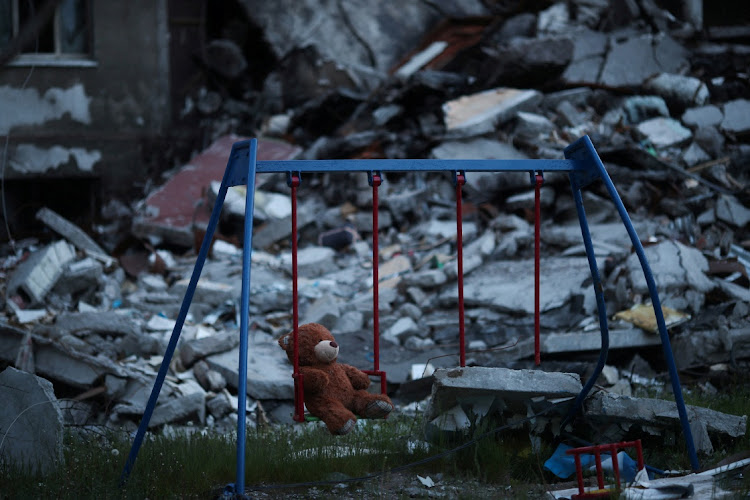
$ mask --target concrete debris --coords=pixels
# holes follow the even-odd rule
[[[496,367],[464,367],[466,368],[438,369],[432,375],[434,380],[430,399],[425,414],[426,421],[430,422],[447,411],[455,417],[467,412],[485,416],[493,406],[502,410],[540,397],[554,399],[576,396],[582,387],[578,375],[566,373],[550,373],[532,370],[513,370]],[[457,404],[461,407],[467,406],[460,414],[453,411]]]
[[[673,402],[664,400],[628,397],[611,394],[601,391],[592,395],[585,403],[587,416],[604,424],[611,424],[616,422],[654,428],[670,429],[674,431],[679,430],[679,418],[677,410]],[[714,450],[709,436],[715,436],[719,438],[735,438],[745,434],[747,425],[747,416],[737,416],[725,414],[711,409],[687,405],[687,410],[694,436],[706,435],[706,439],[701,442],[702,447],[699,451],[708,454]],[[621,427],[621,436],[607,436],[614,439],[605,442],[614,442],[626,440],[627,425]]]
[[[750,118],[747,113],[750,113],[750,100],[744,99],[737,99],[724,104],[723,109],[724,117],[720,126],[722,130],[728,133],[736,135],[743,135],[750,132]]]
[[[0,445],[0,457],[7,462],[25,466],[35,473],[45,474],[54,471],[63,460],[63,415],[54,392],[53,386],[50,381],[28,373],[9,367],[0,373],[0,398],[4,402],[0,411]]]
[[[669,118],[657,117],[641,122],[637,127],[638,132],[642,135],[644,139],[657,148],[669,147],[683,143],[689,140],[692,136],[690,130],[684,127],[676,120]]]
[[[72,262],[75,258],[75,249],[65,241],[59,240],[34,253],[16,269],[7,286],[7,294],[12,297],[20,292],[25,295],[20,299],[32,305],[37,305],[41,304],[63,274],[66,265]]]
[[[512,118],[516,112],[531,108],[540,102],[542,97],[539,91],[508,88],[499,88],[481,92],[477,94],[464,96],[444,104],[445,125],[448,131],[461,131],[464,136],[481,135],[491,131],[499,124],[504,123]]]
[[[89,420],[131,430],[141,416],[177,321],[233,143],[258,135],[258,160],[391,158],[478,159],[561,159],[564,147],[582,135],[591,137],[644,245],[666,317],[677,366],[720,386],[750,363],[750,287],[749,116],[747,32],[706,26],[692,1],[675,13],[650,0],[530,2],[384,2],[240,1],[252,33],[236,37],[228,25],[193,50],[202,65],[174,123],[174,139],[189,148],[143,148],[152,177],[131,184],[145,189],[140,200],[108,200],[90,225],[46,202],[33,211],[42,233],[1,246],[0,369],[16,365],[70,391],[96,390]],[[341,361],[369,370],[374,362],[373,331],[381,332],[380,368],[387,372],[388,389],[400,406],[431,398],[427,420],[436,431],[457,432],[494,413],[520,421],[528,412],[578,394],[602,341],[593,282],[568,177],[562,173],[546,172],[541,194],[540,341],[543,371],[534,368],[534,188],[529,173],[468,172],[462,191],[464,324],[468,368],[458,368],[459,286],[455,188],[449,173],[388,172],[379,190],[379,234],[373,234],[373,195],[365,173],[305,173],[298,194],[298,304],[301,321],[326,324],[341,342]],[[246,185],[229,189],[212,243],[184,323],[150,427],[191,424],[229,430],[238,407],[240,303]],[[626,398],[644,385],[661,384],[660,374],[645,361],[662,355],[647,284],[630,237],[602,182],[581,189],[607,311],[610,350],[617,351],[598,383],[612,394],[589,398],[584,411],[601,419],[611,436],[637,426],[647,433],[673,425],[674,405]],[[256,175],[246,391],[252,404],[264,404],[272,421],[288,422],[294,388],[291,368],[275,340],[292,329],[291,193],[285,175]],[[716,445],[716,435],[731,435],[744,426],[744,418],[691,410],[696,441],[705,453]],[[373,237],[378,240],[379,286],[377,326],[373,309]],[[539,432],[552,417],[531,424]]]

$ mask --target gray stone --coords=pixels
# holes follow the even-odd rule
[[[494,252],[496,245],[496,237],[494,231],[484,231],[475,240],[464,246],[464,256],[466,257],[475,255],[483,259],[489,257]]]
[[[548,134],[556,129],[556,126],[545,116],[539,114],[520,111],[516,114],[516,122],[514,132],[517,135],[527,139],[534,139],[541,135]]]
[[[194,392],[189,394],[170,399],[156,406],[149,422],[149,428],[157,427],[169,423],[184,423],[188,421],[201,425],[205,424],[205,393],[199,392]]]
[[[716,127],[710,126],[698,128],[694,135],[694,139],[697,144],[713,158],[720,158],[724,153],[724,149],[725,139],[723,135]]]
[[[586,417],[596,421],[603,421],[609,423],[616,421],[629,423],[678,429],[680,422],[677,407],[674,402],[665,400],[627,397],[599,391],[591,395],[585,402]],[[704,423],[709,433],[722,435],[736,438],[745,434],[747,422],[747,416],[738,416],[726,414],[711,409],[687,405],[688,418],[691,423],[698,420]]]
[[[588,84],[597,83],[604,62],[608,44],[608,36],[601,32],[585,29],[578,30],[573,38],[574,47],[572,60],[563,73],[562,80],[568,84]]]
[[[582,108],[588,105],[589,99],[592,97],[593,93],[592,89],[585,87],[576,87],[552,92],[545,94],[543,102],[544,107],[550,110],[557,110],[560,105],[567,103],[576,108]],[[578,125],[579,123],[574,124]]]
[[[568,101],[561,101],[555,108],[556,113],[562,120],[563,124],[573,128],[583,124],[586,119],[585,115],[578,110],[575,106]]]
[[[28,465],[33,473],[47,474],[56,469],[63,459],[63,433],[64,419],[50,382],[35,375],[8,367],[0,375],[0,401],[4,401],[0,408],[0,458],[11,463]]]
[[[719,108],[713,105],[706,105],[703,106],[688,108],[681,117],[682,123],[691,128],[696,129],[706,127],[715,127],[721,124],[723,120],[723,114]]]
[[[50,244],[42,249],[35,252],[26,260],[18,265],[8,282],[6,292],[9,297],[15,295],[20,289],[30,299],[30,305],[42,304],[46,296],[55,285],[64,272],[66,266],[75,259],[75,248],[64,240],[61,240]]]
[[[72,294],[96,288],[103,273],[103,265],[89,256],[81,260],[69,263],[64,269],[63,273],[54,286],[53,291],[58,294]]]
[[[442,269],[427,269],[403,275],[402,278],[404,284],[410,287],[414,286],[422,288],[434,288],[443,284],[447,281],[446,272]]]
[[[744,99],[738,99],[724,103],[723,107],[724,119],[719,127],[726,133],[740,135],[746,134],[750,132],[750,100]]]
[[[249,17],[262,29],[275,56],[281,59],[295,48],[309,45],[315,47],[324,60],[333,60],[340,66],[353,69],[362,68],[376,69],[384,73],[391,69],[406,53],[418,45],[423,35],[445,16],[463,17],[489,14],[480,1],[461,2],[453,0],[441,3],[439,10],[422,3],[405,3],[391,0],[375,3],[359,0],[348,2],[339,9],[325,7],[318,1],[283,0],[272,5],[259,0],[243,0],[241,4]]]
[[[181,361],[185,367],[190,367],[197,361],[213,354],[225,352],[237,346],[240,341],[240,335],[238,331],[229,330],[227,331],[217,332],[216,334],[204,337],[194,339],[183,344],[179,350]]]
[[[567,4],[560,2],[552,5],[538,14],[537,21],[537,29],[538,33],[561,33],[567,31],[569,28],[570,13]]]
[[[535,13],[525,12],[507,18],[503,23],[497,34],[492,37],[494,41],[502,42],[510,40],[516,37],[530,37],[535,34],[537,21]]]
[[[317,323],[321,324],[330,330],[334,328],[340,316],[340,310],[339,301],[332,295],[325,294],[310,304],[302,316],[301,323]]]
[[[632,96],[624,100],[621,107],[630,124],[638,124],[650,118],[659,117],[669,117],[670,115],[667,105],[663,98],[658,96]]]
[[[209,368],[208,364],[204,361],[200,359],[193,367],[193,373],[196,379],[203,389],[216,393],[222,390],[227,384],[226,379],[218,372]]]
[[[467,305],[473,307],[487,307],[504,312],[532,314],[534,310],[534,261],[528,260],[495,261],[486,264],[466,278],[464,282],[464,300]],[[558,308],[565,304],[574,296],[593,292],[582,284],[590,274],[586,258],[566,258],[554,257],[541,260],[541,277],[540,306],[542,311]],[[457,291],[449,290],[440,295],[448,298],[457,296]]]
[[[464,255],[463,264],[463,275],[466,276],[473,272],[481,266],[484,260],[478,254],[472,254],[470,255]],[[454,259],[447,263],[444,268],[446,277],[453,280],[458,279],[458,260]]]
[[[555,353],[597,351],[601,350],[601,334],[597,331],[586,333],[545,333],[540,335],[540,349],[542,353]],[[611,330],[609,337],[609,349],[632,349],[638,347],[657,346],[661,344],[660,337],[637,328],[625,330]]]
[[[405,317],[409,317],[415,321],[419,321],[422,316],[422,310],[418,306],[410,302],[408,302],[403,304],[399,307],[398,311],[400,315]]]
[[[528,159],[528,157],[510,144],[487,138],[473,138],[475,139],[448,141],[444,142],[431,151],[431,156],[437,159]],[[526,187],[529,183],[529,177],[527,173],[514,172],[498,173],[482,173],[478,172],[467,174],[464,192],[469,194],[472,200],[478,199],[480,200],[493,198],[496,192],[514,189],[521,186]]]
[[[750,220],[750,210],[741,204],[735,197],[728,195],[720,195],[716,203],[715,209],[717,218],[733,226],[740,228],[744,227]]]
[[[216,394],[212,397],[208,397],[206,400],[206,407],[211,416],[217,419],[221,418],[237,410],[237,407],[233,405],[228,393],[225,390]]]
[[[614,40],[608,53],[598,82],[606,86],[617,88],[640,87],[648,78],[661,73],[677,73],[688,67],[688,51],[664,33],[655,35],[640,35],[629,38],[623,41]]]
[[[345,312],[337,319],[335,327],[331,330],[334,334],[354,332],[361,330],[364,324],[364,315],[362,312],[355,310],[350,310]]]
[[[522,90],[510,88],[497,88],[470,95],[463,96],[443,104],[443,111],[445,118],[445,125],[448,131],[460,131],[467,135],[480,135],[494,130],[495,126],[507,122],[519,111],[530,109],[541,101],[542,97],[541,93],[535,90]]]
[[[62,236],[77,248],[108,263],[113,261],[101,247],[82,230],[74,224],[47,207],[44,207],[36,213],[36,218],[44,223],[49,227]]]
[[[105,375],[105,386],[106,390],[105,394],[112,399],[118,399],[124,392],[127,385],[127,379],[109,374]]]
[[[540,397],[553,399],[575,396],[582,390],[581,380],[577,374],[553,372],[545,372],[537,370],[517,370],[495,367],[464,367],[466,368],[438,369],[433,373],[434,379],[431,396],[425,415],[426,420],[431,420],[444,411],[454,407],[464,399],[486,396],[495,396],[507,403],[512,401],[521,402]]]
[[[321,276],[339,269],[334,259],[336,252],[333,248],[318,246],[309,246],[298,250],[297,263],[299,275],[306,278],[312,278]],[[291,253],[285,253],[282,257],[283,265],[291,270]]]
[[[447,221],[432,219],[427,222],[420,224],[414,230],[423,236],[441,239],[446,238],[454,239],[457,234],[457,224],[455,220],[451,221]],[[462,233],[464,241],[469,241],[475,237],[477,230],[476,224],[472,222],[462,222]]]
[[[55,328],[61,333],[80,334],[84,332],[94,332],[117,336],[138,335],[142,332],[130,317],[113,311],[99,312],[63,313],[56,316],[55,323]]]
[[[235,288],[231,285],[218,281],[212,280],[206,277],[202,277],[198,281],[193,298],[193,303],[199,302],[214,306],[218,306],[227,301],[235,301],[238,297]],[[181,296],[185,295],[189,285],[190,279],[186,278],[178,281],[173,284],[170,291],[174,295]]]
[[[654,93],[661,96],[666,100],[677,104],[681,106],[701,106],[705,104],[709,97],[709,92],[707,87],[702,81],[697,78],[684,75],[666,73],[662,73],[645,82],[644,87],[646,91]]]
[[[256,333],[249,341],[247,360],[247,394],[256,399],[293,399],[293,380],[292,375],[293,369],[286,356],[274,339],[262,334]],[[209,356],[206,361],[210,367],[223,375],[230,387],[237,389],[239,378],[239,347],[226,352]]]
[[[659,291],[678,292],[690,289],[705,293],[713,289],[715,284],[703,273],[708,270],[708,261],[699,250],[686,246],[679,242],[668,240],[659,244],[645,247],[644,251]],[[626,265],[630,282],[635,292],[642,294],[648,293],[648,289],[637,254],[633,253],[626,259]]]
[[[396,344],[401,343],[405,338],[420,333],[421,329],[411,317],[406,316],[400,318],[389,328],[382,334],[383,339],[390,341]]]
[[[691,131],[681,125],[678,121],[671,118],[657,117],[642,122],[637,126],[637,130],[642,137],[658,148],[673,146],[678,145],[687,141],[692,137]]]
[[[711,158],[696,142],[692,142],[689,147],[682,152],[681,157],[683,162],[688,166],[693,166],[710,160]]]
[[[354,225],[358,231],[368,233],[373,233],[373,226],[372,211],[368,212],[358,212],[354,214]],[[380,231],[386,230],[393,225],[393,219],[389,210],[378,210],[378,227]]]
[[[484,53],[488,75],[486,82],[487,86],[499,85],[532,88],[539,84],[550,81],[559,75],[565,70],[571,59],[574,51],[574,44],[567,33],[553,36],[542,36],[530,38],[515,38],[504,43],[493,46],[485,44]]]
[[[514,212],[521,210],[533,210],[535,206],[535,191],[531,190],[513,195],[509,197],[505,200],[505,207],[507,211]],[[540,189],[540,203],[543,208],[548,208],[554,205],[555,197],[555,188],[545,186]]]

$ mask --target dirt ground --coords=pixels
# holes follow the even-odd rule
[[[342,483],[330,486],[313,486],[249,491],[249,499],[317,499],[364,500],[413,498],[420,499],[432,498],[485,500],[494,499],[538,499],[545,498],[546,488],[542,485],[510,485],[499,483],[484,483],[474,480],[450,477],[430,476],[422,476],[425,480],[430,479],[435,483],[430,487],[423,485],[415,472],[409,471],[389,474],[367,481],[346,484]],[[572,484],[555,485],[554,489],[569,488]]]

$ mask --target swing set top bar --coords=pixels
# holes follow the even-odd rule
[[[591,164],[577,159],[519,159],[513,160],[499,159],[360,159],[341,159],[337,160],[269,160],[256,162],[256,173],[278,173],[283,172],[296,174],[309,173],[350,172],[454,172],[543,172],[590,172]],[[247,164],[243,160],[248,159],[251,139],[234,143],[228,166],[239,166]],[[232,172],[229,179],[230,186],[247,184],[246,169],[236,168],[237,172]]]

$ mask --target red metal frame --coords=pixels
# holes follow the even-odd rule
[[[605,489],[601,457],[602,453],[611,455],[613,471],[616,482],[616,491],[621,490],[620,474],[617,456],[618,451],[625,448],[635,448],[637,455],[637,465],[639,470],[644,469],[644,462],[642,450],[641,440],[583,447],[566,450],[566,454],[574,455],[579,493],[572,496],[573,500],[581,499],[600,498],[609,498],[613,491]],[[595,455],[597,481],[598,489],[593,491],[585,491],[581,461],[581,454],[593,454]]]
[[[541,361],[540,358],[540,229],[541,207],[541,187],[544,180],[542,174],[536,174],[535,177],[535,266],[535,315],[534,319],[535,325],[535,363],[538,367]]]
[[[380,378],[381,388],[381,394],[387,394],[387,388],[386,373],[380,370],[379,363],[379,254],[379,224],[378,213],[379,207],[378,192],[378,188],[381,184],[382,178],[380,174],[376,172],[369,173],[369,182],[372,187],[373,193],[372,207],[373,212],[372,217],[373,225],[372,238],[373,260],[373,350],[374,348],[373,370],[363,370],[363,372],[371,376],[375,376]]]
[[[457,232],[457,265],[458,293],[459,325],[460,367],[466,367],[465,356],[465,323],[463,273],[463,252],[462,229],[462,217],[463,213],[462,204],[462,187],[466,181],[464,172],[457,172],[455,177],[456,191],[456,210]]]

